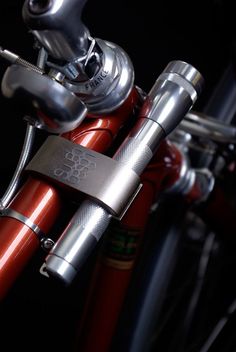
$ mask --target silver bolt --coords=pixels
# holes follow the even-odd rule
[[[44,238],[42,241],[41,245],[43,249],[47,251],[51,250],[54,245],[54,241],[52,239],[48,238]]]

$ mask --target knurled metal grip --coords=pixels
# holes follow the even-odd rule
[[[137,193],[141,186],[139,177],[134,171],[130,169],[124,164],[99,153],[89,149],[58,136],[49,136],[42,146],[27,166],[25,170],[35,172],[47,177],[61,184],[68,186],[72,189],[83,193],[91,197],[101,204],[114,216],[121,217]]]
[[[178,126],[180,122],[192,106],[201,90],[203,81],[202,77],[198,71],[192,66],[182,61],[173,61],[167,65],[163,73],[156,81],[141,107],[138,119],[136,123],[118,149],[112,158],[119,162],[118,171],[120,165],[125,164],[127,169],[131,169],[139,175],[143,172],[163,139]],[[46,258],[46,270],[49,275],[59,278],[66,284],[70,284],[102,236],[109,225],[111,216],[109,212],[103,207],[99,206],[96,202],[86,199],[74,214],[70,222]],[[109,179],[104,188],[109,192],[109,197],[113,197],[117,198],[117,192],[121,193],[118,186],[123,184],[115,181],[116,186],[111,187],[113,178],[106,169],[106,175]],[[93,178],[93,184],[97,181]],[[124,178],[123,182],[127,182]]]

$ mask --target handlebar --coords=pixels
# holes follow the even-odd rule
[[[190,133],[191,135],[196,136],[217,142],[229,144],[231,143],[234,144],[236,143],[236,130],[235,126],[224,123],[217,120],[216,119],[202,113],[192,111],[185,115],[184,120],[180,124],[179,128],[186,132]]]
[[[140,113],[139,118],[129,134],[113,157],[113,159],[122,163],[129,169],[133,170],[137,175],[141,174],[153,156],[161,141],[175,128],[195,102],[198,95],[201,91],[203,83],[203,79],[200,73],[192,66],[182,61],[172,61],[165,69],[156,81],[150,92],[147,96]],[[49,254],[46,259],[46,270],[48,274],[59,278],[66,284],[70,284],[73,280],[82,265],[105,231],[109,224],[111,219],[111,213],[94,200],[85,200],[74,215],[71,221]],[[117,184],[116,191],[114,187],[108,196],[117,198],[113,192],[119,193],[119,185]],[[127,180],[120,179],[120,186]],[[105,190],[107,196],[110,189]]]

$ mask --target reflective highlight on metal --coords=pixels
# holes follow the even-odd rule
[[[208,116],[202,113],[192,111],[187,113],[185,117],[180,124],[179,129],[187,132],[192,135],[209,139],[215,142],[236,144],[236,127],[226,124]]]
[[[39,238],[32,229],[23,222],[15,218],[2,215],[0,219],[1,234],[0,239],[0,300],[4,297],[9,289],[34,253],[39,248],[40,242]],[[48,234],[59,215],[62,208],[62,202],[57,190],[53,188],[47,183],[42,180],[37,180],[30,177],[23,185],[10,204],[10,208],[16,212],[21,214],[33,224],[37,225],[44,234]]]
[[[48,255],[46,263],[46,269],[49,274],[56,276],[61,279],[67,284],[70,284],[88,256],[88,252],[90,253],[96,245],[101,235],[106,229],[112,216],[106,210],[91,201],[87,200],[80,207],[71,220],[67,227],[70,229],[70,236],[66,236],[63,241],[63,246],[61,246],[59,239],[53,249]],[[64,237],[62,233],[62,238]]]
[[[179,177],[175,183],[170,187],[166,189],[165,188],[164,194],[168,195],[171,194],[188,194],[194,184],[196,179],[196,175],[195,170],[193,170],[190,166],[188,161],[184,154],[182,152],[181,156],[181,160],[182,162]]]
[[[35,128],[29,124],[27,124],[27,127],[23,146],[22,150],[16,169],[7,189],[4,194],[0,200],[0,211],[4,209],[10,202],[13,196],[19,185],[20,181],[20,177],[23,170],[25,166],[29,159],[34,140],[35,132]]]
[[[41,229],[34,223],[31,220],[20,213],[10,208],[6,208],[1,212],[1,216],[14,218],[15,219],[19,221],[28,227],[36,234],[39,239],[40,240],[46,237],[45,236],[45,235]]]
[[[47,11],[51,8],[52,4],[52,0],[30,0],[29,3],[28,8],[29,6],[29,11],[33,13],[34,14],[41,14]]]
[[[169,136],[169,140],[170,140],[177,145],[180,150],[184,153],[186,153],[187,152],[189,148],[189,144],[191,143],[192,137],[190,133],[184,131],[180,128],[178,126]]]
[[[200,73],[192,66],[182,61],[171,61],[166,67],[155,83],[147,97],[141,112],[141,116],[143,116],[154,121],[160,125],[167,136],[178,124],[179,124],[184,114],[186,114],[195,102],[198,95],[201,92],[204,81]]]
[[[195,172],[196,176],[196,180],[195,182],[198,188],[200,196],[199,197],[197,202],[199,203],[202,202],[206,201],[210,194],[211,194],[215,184],[215,178],[212,173],[211,171],[206,168],[201,168],[203,169],[196,169]]]
[[[183,61],[179,60],[174,60],[176,61],[171,61],[166,67],[163,73],[167,72],[169,73],[173,73],[180,76],[184,78],[185,82],[189,82],[196,91],[197,95],[197,97],[194,92],[193,95],[195,96],[195,100],[201,93],[203,88],[204,82],[204,80],[201,74],[196,68],[189,64]]]
[[[97,114],[109,112],[117,108],[122,105],[132,90],[134,81],[134,71],[132,63],[129,57],[123,49],[117,45],[113,43],[99,39],[96,39],[97,50],[100,51],[99,70],[91,77],[86,79],[81,82],[77,81],[66,81],[65,86],[79,96],[87,105],[89,112],[95,113]]]
[[[12,52],[8,50],[5,50],[0,47],[0,56],[6,60],[11,62],[13,64],[18,64],[22,66],[30,69],[40,74],[42,74],[45,72],[39,67],[34,65],[27,61],[23,59],[19,56]]]
[[[0,211],[7,207],[8,203],[9,204],[18,188],[20,184],[22,172],[23,172],[24,168],[28,161],[31,154],[34,141],[35,133],[35,127],[32,125],[30,120],[32,119],[34,125],[34,119],[30,116],[24,116],[24,120],[28,121],[23,145],[22,149],[15,171],[11,180],[4,194],[0,200]],[[45,49],[41,48],[38,55],[37,62],[37,68],[43,72],[47,56]],[[0,48],[0,49],[0,55],[6,51]],[[19,56],[17,60],[18,63]]]
[[[123,104],[129,95],[133,87],[134,79],[134,72],[132,63],[125,51],[116,44],[91,37],[88,30],[81,21],[81,14],[86,0],[52,0],[49,2],[32,1],[28,0],[24,2],[23,11],[23,18],[37,39],[52,58],[58,60],[55,62],[47,62],[48,66],[64,74],[66,78],[65,82],[65,86],[81,98],[87,105],[89,112],[97,114],[106,113],[113,111]],[[56,63],[60,59],[60,64]]]
[[[46,4],[40,6],[40,0],[36,1],[26,0],[23,7],[22,13],[24,21],[30,28],[38,40],[49,53],[53,57],[61,60],[72,61],[77,57],[82,57],[86,55],[88,48],[88,39],[89,33],[87,29],[81,21],[81,13],[86,2],[85,0],[52,0]]]
[[[89,149],[73,143],[59,136],[49,136],[43,145],[27,166],[25,170],[36,172],[71,188],[93,198],[97,202],[99,203],[114,215],[119,217],[125,210],[129,201],[136,192],[140,184],[140,180],[136,173],[125,165],[114,160],[104,155]]]
[[[41,128],[53,133],[63,133],[71,130],[77,127],[83,120],[87,112],[87,109],[80,99],[67,89],[57,82],[45,75],[41,75],[27,68],[17,65],[11,65],[6,71],[3,77],[2,84],[2,91],[5,96],[9,98],[16,98],[29,101],[40,114],[38,114],[38,123],[36,127]]]
[[[139,176],[151,159],[159,143],[165,136],[162,128],[156,123],[150,120],[141,119],[137,123],[129,135],[115,154],[114,158],[119,161],[125,164],[129,168],[135,171]]]
[[[191,66],[180,61],[170,63],[164,71],[166,77],[163,81],[163,75],[160,76],[147,96],[140,113],[140,118],[136,124],[113,157],[114,159],[124,163],[130,168],[140,175],[143,171],[149,162],[163,138],[174,129],[192,106],[200,89],[202,82],[202,78],[198,71]],[[92,249],[87,246],[89,242],[89,237],[94,237],[93,231],[96,226],[96,222],[98,206],[103,215],[99,218],[99,222],[101,229],[96,228],[96,239],[99,240],[108,226],[110,221],[110,214],[102,209],[98,204],[90,202],[90,204],[84,202],[75,214],[73,218],[73,223],[69,224],[46,259],[46,269],[49,273],[58,277],[66,283],[71,282],[81,266],[80,257],[80,253],[82,253],[82,261],[84,261],[84,257],[89,255]],[[177,82],[171,80],[174,73],[174,69],[176,69],[176,74],[182,78]],[[62,271],[58,265],[58,257],[64,269]],[[57,259],[57,264],[52,260],[54,255]],[[193,97],[193,88],[196,92],[196,96]],[[181,86],[184,80],[188,83]],[[142,147],[136,149],[137,144]],[[80,216],[85,213],[86,217]],[[86,216],[89,211],[89,218]],[[94,206],[96,210],[92,211]],[[190,83],[191,89],[188,88]],[[76,222],[77,226],[73,226]]]

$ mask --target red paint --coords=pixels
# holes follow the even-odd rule
[[[193,185],[191,189],[189,191],[185,196],[185,201],[189,204],[193,204],[195,201],[200,200],[201,200],[202,196],[205,196],[202,193],[202,191],[198,182],[196,180]]]
[[[125,124],[130,116],[132,116],[134,110],[140,103],[141,99],[136,89],[133,89],[130,95],[126,101],[121,107],[114,111],[101,117],[94,115],[89,115],[87,119],[77,128],[70,132],[61,135],[65,138],[70,140],[75,143],[89,148],[101,153],[103,153],[111,146],[114,139]]]
[[[39,241],[36,234],[27,226],[17,220],[3,216],[0,221],[0,299],[2,299],[28,261],[39,246]],[[48,184],[33,178],[29,178],[10,205],[11,208],[29,218],[32,222],[40,227],[43,232],[48,233],[51,227],[59,214],[61,207],[61,201],[57,190],[56,190]]]
[[[20,274],[22,270],[39,246],[39,242],[34,232],[25,225],[19,221],[8,217],[1,217],[0,223],[0,299],[3,299],[15,280]],[[30,219],[33,223],[37,225],[47,234],[54,223],[59,217],[62,200],[58,189],[43,180],[30,177],[17,194],[10,206],[13,210],[17,211]],[[134,107],[139,103],[140,99],[138,92],[134,88],[126,102],[118,109],[107,116],[87,119],[75,130],[62,136],[76,143],[103,153],[109,148],[125,121],[132,115]]]

